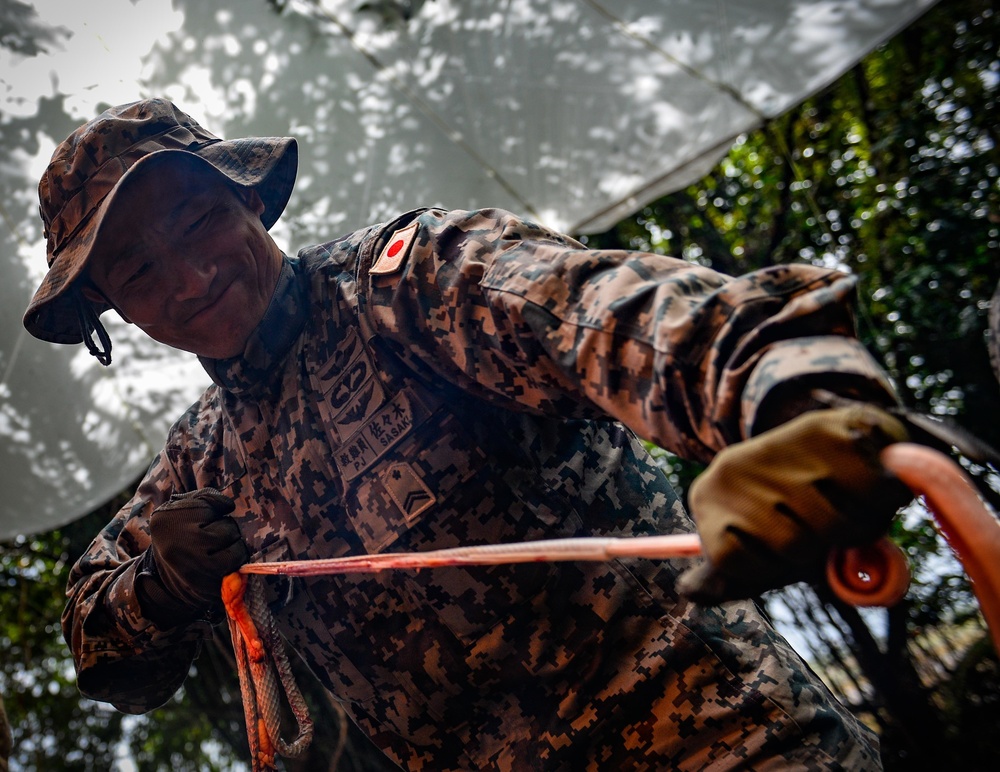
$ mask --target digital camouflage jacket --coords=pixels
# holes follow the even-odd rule
[[[148,546],[148,517],[170,494],[214,486],[236,499],[238,525],[256,560],[304,559],[589,535],[630,536],[689,531],[693,525],[636,434],[689,458],[708,461],[719,448],[750,435],[763,414],[778,415],[817,382],[884,399],[889,390],[881,371],[852,336],[852,278],[806,265],[776,267],[733,279],[676,259],[632,252],[596,251],[502,211],[456,212],[422,210],[304,251],[285,263],[270,309],[242,358],[203,362],[215,383],[177,423],[130,504],[106,527],[71,573],[64,624],[84,694],[134,713],[161,705],[182,683],[211,622],[160,630],[144,616],[133,591],[137,558]],[[684,562],[624,559],[606,563],[527,564],[266,581],[280,631],[377,745],[399,764],[412,769],[559,769],[846,768],[877,768],[875,741],[838,703],[749,602],[701,608],[678,598],[673,583]]]

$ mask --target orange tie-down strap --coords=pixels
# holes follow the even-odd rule
[[[249,581],[247,576],[237,572],[227,575],[222,581],[222,597],[230,627],[240,684],[253,772],[275,769],[275,754],[291,758],[301,756],[311,743],[313,724],[303,697],[293,677],[283,644],[263,595],[263,583]],[[286,742],[280,735],[280,727],[283,694],[297,722],[298,736]]]
[[[262,596],[261,582],[250,580],[249,574],[299,576],[526,562],[604,561],[622,557],[661,559],[693,557],[701,555],[701,544],[696,533],[628,538],[567,538],[524,543],[463,547],[419,553],[390,553],[329,559],[247,564],[223,581],[223,595],[237,656],[254,771],[273,769],[275,752],[288,756],[301,755],[311,738],[312,725],[291,675],[282,642]],[[994,642],[1000,652],[1000,523],[981,501],[970,479],[949,457],[933,449],[910,443],[898,443],[885,448],[880,457],[884,467],[922,497],[969,575]],[[884,537],[872,545],[832,551],[827,566],[827,580],[840,599],[857,606],[887,606],[899,602],[908,588],[910,577],[906,556]],[[290,744],[279,737],[279,679],[298,722],[300,735]]]
[[[995,647],[1000,654],[1000,521],[980,498],[972,481],[961,468],[944,453],[914,443],[896,443],[881,451],[880,460],[886,469],[901,480],[918,496],[922,496],[939,529],[960,560],[970,580]]]

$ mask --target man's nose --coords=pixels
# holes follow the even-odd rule
[[[201,298],[208,294],[211,284],[217,273],[217,267],[215,261],[211,258],[202,254],[185,256],[175,260],[174,267],[175,278],[174,299],[178,301]]]

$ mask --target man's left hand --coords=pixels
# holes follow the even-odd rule
[[[908,439],[902,422],[871,404],[808,412],[761,435],[723,449],[691,487],[689,501],[708,561],[685,572],[678,581],[679,592],[699,602],[712,604],[730,599],[751,597],[795,581],[820,578],[830,548],[872,542],[886,530],[894,514],[913,497],[903,484],[883,470],[877,455],[886,445]]]

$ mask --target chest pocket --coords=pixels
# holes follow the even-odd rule
[[[353,528],[370,554],[393,550],[432,549],[455,544],[440,544],[435,537],[415,538],[414,531],[420,531],[428,517],[439,517],[452,501],[453,494],[460,491],[484,465],[485,455],[463,432],[458,419],[442,406],[427,405],[428,400],[409,389],[403,389],[384,402],[359,429],[335,453],[335,461],[344,481],[344,503]]]
[[[552,536],[547,526],[505,481],[490,451],[464,423],[484,420],[465,400],[457,407],[406,377],[381,376],[361,342],[350,334],[341,345],[338,372],[316,379],[321,398],[317,407],[333,446],[333,460],[343,483],[343,503],[350,525],[367,553],[418,552],[462,546],[522,541]],[[471,641],[535,597],[554,575],[550,565],[523,564],[514,566],[442,568],[416,572],[394,572],[390,580],[402,591],[398,600],[408,607],[403,610],[420,625],[444,625],[461,640]]]
[[[427,430],[436,435],[429,420],[439,407],[434,398],[379,371],[356,329],[348,328],[324,364],[310,377],[317,398],[316,409],[330,442],[333,464],[339,473],[344,503],[353,529],[369,554],[381,552],[391,545],[448,491],[442,490],[462,483],[467,476],[457,472],[441,473],[433,452],[421,459],[418,450],[428,448]],[[458,468],[451,461],[446,466]]]
[[[252,580],[263,582],[265,599],[273,614],[280,633],[333,694],[342,700],[358,703],[367,703],[374,699],[377,690],[371,680],[370,647],[365,644],[357,622],[349,611],[367,606],[359,601],[362,597],[375,598],[370,581],[355,584],[353,594],[345,592],[335,577],[254,576]],[[276,537],[252,553],[250,561],[268,563],[300,559],[301,555],[290,548],[286,538]],[[391,683],[381,688],[391,688]],[[370,672],[362,672],[362,666]]]

